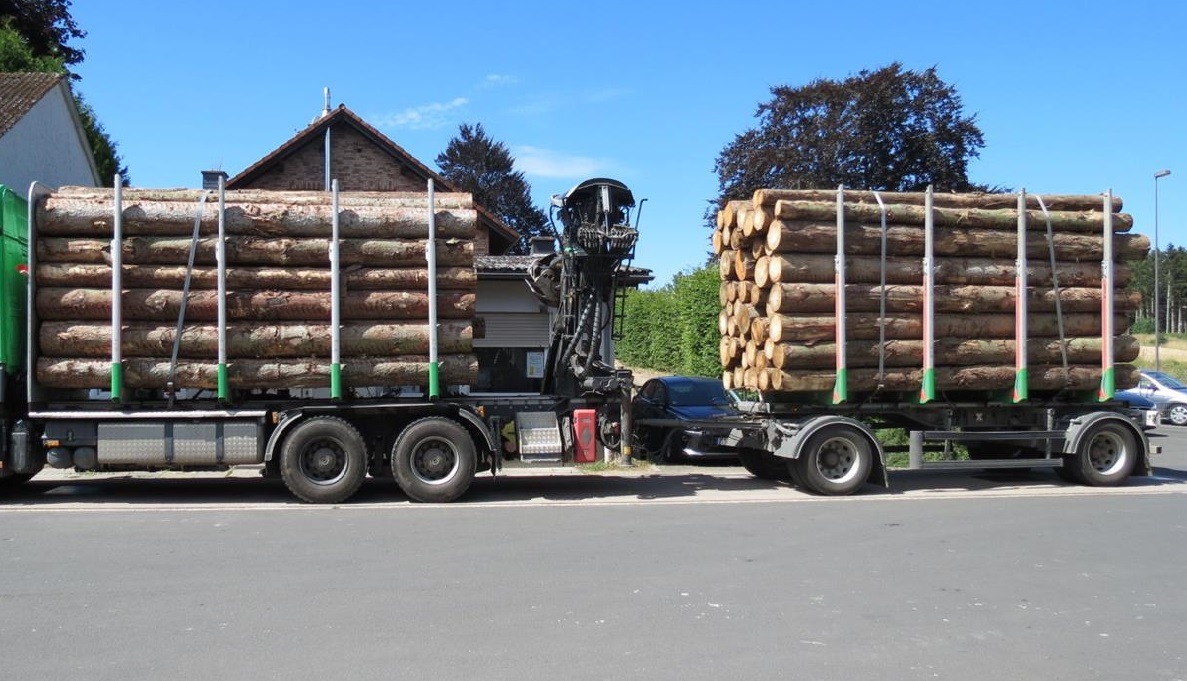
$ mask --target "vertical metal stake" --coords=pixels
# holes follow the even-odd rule
[[[123,235],[122,214],[122,177],[116,173],[114,180],[114,202],[113,237],[111,242],[112,280],[112,303],[111,314],[112,336],[111,359],[111,401],[122,402],[122,288],[122,239]]]

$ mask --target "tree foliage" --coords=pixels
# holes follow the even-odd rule
[[[490,138],[481,124],[471,125],[462,123],[457,136],[451,139],[445,151],[436,157],[436,162],[444,177],[460,190],[472,193],[475,201],[520,234],[520,240],[511,249],[511,253],[524,254],[529,253],[531,236],[551,235],[546,214],[532,204],[530,184],[525,180],[523,173],[514,170],[514,158],[505,145]]]
[[[721,376],[718,346],[717,320],[719,311],[718,291],[720,284],[718,268],[708,266],[674,276],[673,282],[658,290],[645,290],[630,291],[627,297],[624,336],[616,346],[617,359],[628,365],[686,375]]]
[[[83,50],[73,47],[68,43],[72,40],[85,38],[86,33],[78,28],[70,13],[71,0],[0,0],[0,17],[9,20],[11,26],[25,38],[34,57],[47,57],[60,60],[65,68],[82,62],[85,54]]]
[[[81,60],[83,54],[82,50],[68,50],[63,44],[39,49],[21,26],[28,24],[30,17],[51,16],[55,7],[64,14],[65,20],[58,19],[51,31],[65,40],[74,37],[81,37],[86,34],[78,30],[68,13],[69,1],[17,2],[0,0],[0,72],[40,72],[57,73],[70,76],[68,65]],[[117,172],[121,174],[124,184],[130,183],[127,169],[119,155],[117,145],[103,127],[92,108],[77,91],[73,95],[82,126],[90,146],[101,184],[110,187]],[[8,13],[13,6],[27,9],[26,13],[18,16]],[[34,28],[32,34],[46,40],[47,31]],[[75,62],[66,61],[77,57]],[[24,24],[17,19],[23,18]]]
[[[934,67],[923,71],[907,70],[898,62],[874,71],[864,70],[841,81],[820,79],[800,87],[778,86],[771,89],[772,99],[759,105],[756,114],[760,125],[737,136],[720,154],[714,167],[719,179],[720,201],[749,198],[757,188],[831,188],[842,185],[855,188],[894,191],[918,191],[930,184],[938,191],[967,191],[975,187],[968,180],[968,163],[985,143],[973,116],[966,116],[956,89],[939,78]]]

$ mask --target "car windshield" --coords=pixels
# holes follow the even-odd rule
[[[1168,374],[1159,372],[1151,372],[1149,375],[1155,380],[1166,387],[1177,390],[1187,389],[1187,385],[1184,384]]]
[[[704,382],[685,382],[675,383],[668,386],[670,397],[670,404],[674,406],[695,406],[704,405],[723,406],[731,403],[722,383],[714,381],[706,381]]]

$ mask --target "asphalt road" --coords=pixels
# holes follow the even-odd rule
[[[29,493],[0,503],[0,679],[723,679],[1187,679],[1187,592],[1182,583],[1187,556],[1187,432],[1167,428],[1154,476],[1106,491],[1061,484],[1049,470],[1026,475],[911,472],[896,474],[894,492],[870,488],[859,496],[829,500],[751,479],[733,467],[673,468],[633,475],[481,478],[464,502],[441,506],[409,504],[389,482],[370,483],[357,502],[330,508],[294,504],[278,483],[243,478],[34,480]]]

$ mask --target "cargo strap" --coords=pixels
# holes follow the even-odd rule
[[[189,295],[197,247],[199,242],[201,221],[204,205],[211,192],[207,191],[202,193],[197,200],[197,208],[183,289],[175,335],[172,348],[170,366],[166,386],[166,393],[169,406],[173,406],[176,394],[175,378]]]
[[[1071,380],[1067,345],[1058,274],[1052,224],[1050,214],[1041,196],[1036,195],[1038,204],[1044,215],[1046,223],[1046,235],[1048,246],[1048,251],[1052,280],[1052,288],[1054,292],[1056,315],[1062,364],[1065,381],[1065,385],[1071,385]]]

